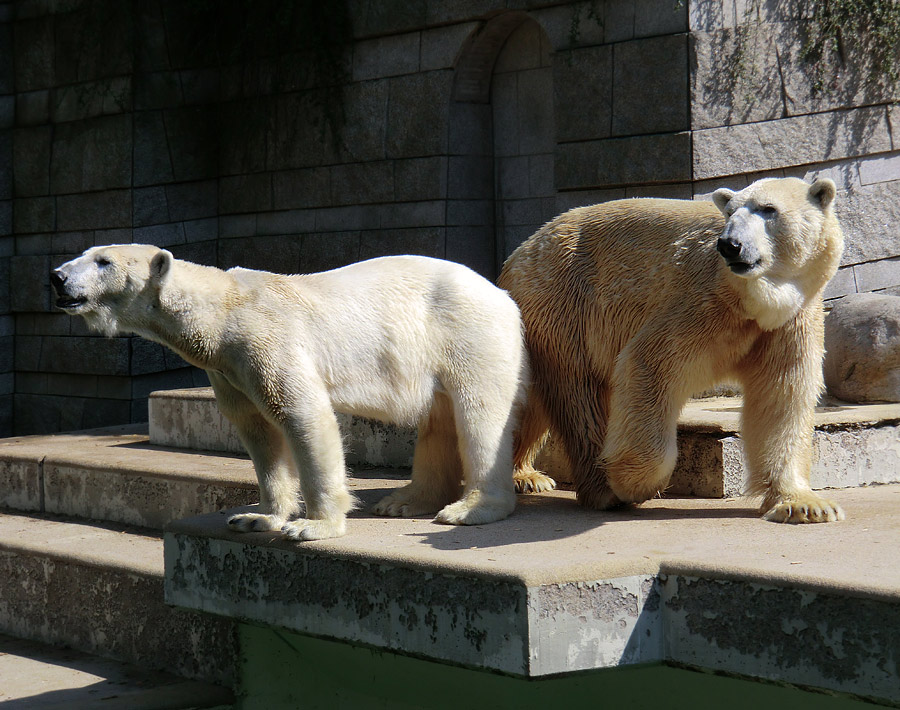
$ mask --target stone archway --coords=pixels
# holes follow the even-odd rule
[[[465,263],[489,278],[495,278],[508,254],[555,213],[554,163],[555,138],[551,54],[549,41],[541,26],[524,12],[505,12],[494,17],[468,39],[457,64],[449,118],[447,233],[447,258]]]

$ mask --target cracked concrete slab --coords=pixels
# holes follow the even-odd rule
[[[521,498],[516,512],[505,521],[469,528],[440,526],[425,519],[383,519],[362,511],[352,514],[345,538],[293,544],[272,533],[232,533],[218,516],[201,516],[172,524],[166,534],[166,592],[169,603],[289,630],[521,676],[534,677],[627,664],[670,661],[896,701],[900,678],[888,621],[900,615],[900,571],[895,550],[900,534],[900,485],[828,491],[847,510],[847,521],[824,525],[792,526],[764,522],[748,500],[659,499],[631,509],[600,513],[579,507],[566,490]],[[853,679],[829,674],[822,647],[830,643],[851,660]],[[354,490],[368,505],[398,482],[384,479],[356,479]],[[735,639],[732,652],[716,655],[724,633]],[[816,644],[786,638],[807,627]],[[748,660],[743,635],[754,638],[758,655]],[[773,620],[762,633],[759,628],[765,614]],[[860,638],[873,639],[869,651]]]

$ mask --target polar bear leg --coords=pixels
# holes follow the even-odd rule
[[[514,480],[517,493],[538,493],[556,488],[556,482],[550,477],[534,468],[535,459],[548,440],[550,423],[539,394],[530,387],[522,417],[521,423],[514,435],[513,455],[514,467]]]
[[[621,501],[615,495],[610,488],[605,469],[598,462],[606,436],[610,406],[609,402],[610,394],[608,384],[599,377],[583,373],[566,373],[559,371],[560,380],[548,380],[548,387],[560,382],[559,391],[565,393],[565,397],[556,396],[552,400],[548,391],[547,401],[552,402],[553,435],[558,436],[569,460],[578,502],[587,507],[603,510],[620,505]]]
[[[513,405],[517,390],[517,383],[507,383],[508,399],[500,397],[490,402],[482,401],[476,393],[490,391],[492,386],[485,382],[480,386],[476,384],[451,393],[458,437],[458,446],[463,466],[465,485],[462,499],[445,506],[434,519],[438,523],[476,525],[504,519],[514,510],[516,500],[512,471],[512,454],[513,432],[518,422],[518,416]],[[493,389],[503,391],[502,383],[493,383]]]
[[[373,509],[376,514],[398,517],[411,517],[427,514],[433,514],[449,503],[458,499],[462,491],[463,469],[458,449],[456,428],[451,401],[445,394],[437,392],[431,409],[420,425],[414,454],[411,483],[380,500]]]
[[[844,512],[838,504],[811,491],[809,480],[813,457],[814,408],[822,386],[821,347],[815,333],[820,332],[822,314],[820,310],[800,319],[793,325],[771,335],[765,355],[748,359],[751,364],[743,374],[744,400],[741,433],[750,475],[749,494],[765,495],[759,512],[767,521],[797,523],[833,522],[845,519]],[[789,368],[779,379],[771,377],[778,367]]]
[[[253,462],[259,485],[260,495],[259,512],[237,514],[228,519],[229,528],[240,532],[280,530],[285,521],[299,511],[299,483],[297,473],[288,454],[282,434],[259,411],[247,397],[216,372],[208,372],[218,405],[227,418],[232,421],[244,446]]]
[[[319,394],[306,392],[304,397],[295,397],[292,401],[303,402],[303,407],[284,412],[284,434],[300,475],[300,488],[306,508],[306,517],[282,524],[281,530],[286,537],[295,540],[313,540],[340,536],[346,532],[346,513],[353,508],[355,501],[346,487],[346,472],[342,441],[337,420],[326,393],[322,390]]]
[[[678,367],[672,363],[657,363],[647,354],[655,352],[649,344],[632,342],[620,355],[614,373],[610,404],[610,415],[606,438],[600,458],[606,470],[611,491],[621,501],[627,503],[639,503],[659,495],[667,486],[677,460],[677,418],[689,395],[681,395],[679,385],[673,376]]]

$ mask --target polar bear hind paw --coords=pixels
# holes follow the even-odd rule
[[[515,489],[518,494],[534,494],[552,490],[556,488],[556,483],[554,479],[534,469],[515,471],[514,477]]]
[[[243,513],[231,516],[227,521],[228,527],[232,530],[240,532],[253,532],[276,531],[280,530],[284,524],[284,519],[274,515],[261,514],[255,513]]]
[[[497,521],[508,517],[515,507],[515,494],[511,492],[507,495],[486,495],[480,491],[472,491],[461,499],[443,508],[434,519],[434,522],[457,525],[478,525]]]
[[[814,495],[808,495],[779,501],[769,509],[763,511],[763,518],[768,521],[784,523],[809,523],[832,522],[844,520],[845,515],[840,506],[833,502]]]
[[[383,498],[373,508],[374,514],[394,517],[414,517],[433,514],[440,509],[441,505],[417,496],[406,486]]]
[[[302,518],[286,523],[281,527],[281,531],[285,538],[296,541],[319,540],[343,536],[346,532],[346,519],[342,517],[335,519],[306,519]]]

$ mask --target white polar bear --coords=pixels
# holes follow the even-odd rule
[[[512,441],[529,376],[518,307],[506,293],[462,265],[416,256],[383,257],[322,273],[288,276],[240,268],[222,270],[175,259],[170,252],[151,245],[97,246],[51,272],[59,308],[84,317],[89,326],[106,334],[133,333],[168,346],[187,361],[207,371],[220,408],[235,425],[255,467],[260,487],[260,512],[232,515],[227,524],[238,531],[281,530],[289,539],[306,540],[341,536],[354,501],[346,488],[344,455],[335,410],[401,424],[420,424],[410,484],[379,501],[374,512],[395,517],[438,512],[435,521],[454,524],[481,524],[505,518],[516,506],[512,470]],[[291,519],[301,511],[298,488],[306,507],[305,518]]]

